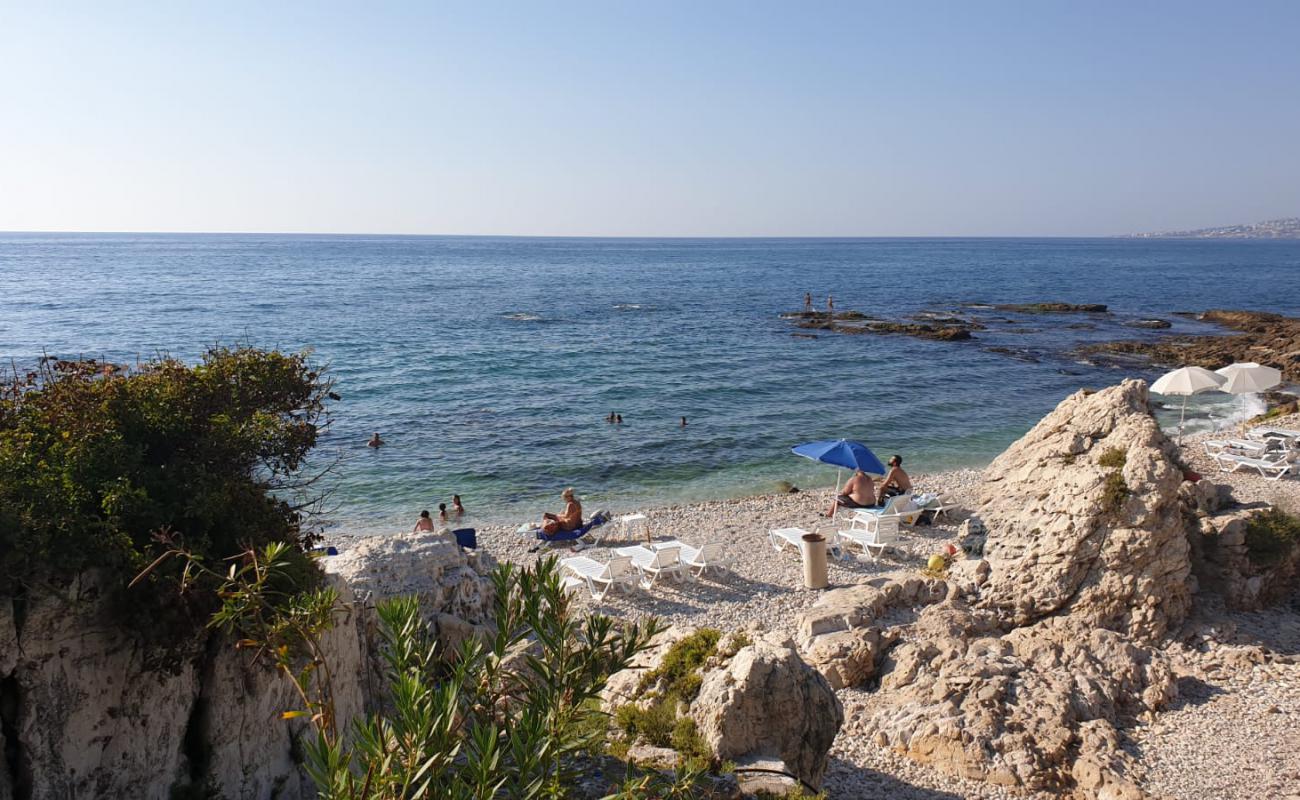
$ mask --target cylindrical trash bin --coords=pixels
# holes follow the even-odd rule
[[[806,588],[815,589],[822,589],[828,586],[826,537],[818,533],[810,533],[802,536],[801,552],[804,570],[804,583]]]

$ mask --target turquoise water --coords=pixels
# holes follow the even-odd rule
[[[1300,242],[1076,240],[647,240],[341,236],[0,234],[0,358],[28,364],[42,353],[126,360],[162,351],[192,359],[206,344],[244,342],[313,352],[332,367],[342,397],[319,459],[343,458],[334,480],[335,522],[367,531],[409,526],[414,514],[460,493],[479,518],[515,518],[558,503],[558,490],[571,484],[592,504],[620,506],[717,497],[834,481],[834,473],[788,454],[793,443],[841,436],[863,440],[883,455],[900,452],[916,470],[982,465],[1075,389],[1153,373],[1080,363],[1068,353],[1078,342],[1154,334],[1122,325],[1148,315],[1172,320],[1175,332],[1209,329],[1170,312],[1228,306],[1294,312],[1300,309]],[[898,336],[795,337],[778,313],[800,308],[805,290],[822,306],[829,291],[840,308],[893,317],[970,302],[1066,301],[1110,304],[1114,315],[1074,317],[983,314],[1002,319],[971,343],[939,343]],[[377,429],[389,445],[372,452],[363,443]],[[611,410],[624,415],[621,427],[603,422]]]

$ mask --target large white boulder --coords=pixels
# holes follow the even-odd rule
[[[820,786],[826,770],[830,748],[844,721],[843,706],[823,676],[804,662],[792,642],[766,637],[736,652],[724,665],[704,674],[701,689],[689,712],[701,734],[719,758],[738,762],[766,758],[780,759],[788,771],[815,788]]]

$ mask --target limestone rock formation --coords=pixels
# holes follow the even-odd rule
[[[1199,535],[1190,536],[1193,543],[1193,565],[1197,577],[1203,587],[1221,594],[1228,609],[1255,610],[1284,599],[1295,590],[1295,576],[1300,573],[1300,544],[1270,563],[1257,565],[1251,558],[1247,544],[1247,527],[1252,517],[1266,510],[1265,506],[1254,505],[1227,509],[1202,515],[1199,520]]]
[[[859,685],[874,675],[876,666],[883,652],[894,642],[895,627],[888,618],[889,612],[900,609],[907,611],[942,600],[949,587],[944,581],[904,573],[873,578],[860,584],[827,592],[799,618],[799,641],[809,662],[821,672],[834,689]]]
[[[1083,353],[1142,355],[1159,364],[1178,365],[1192,363],[1215,369],[1236,362],[1254,361],[1282,370],[1284,380],[1290,382],[1300,381],[1300,319],[1264,312],[1212,310],[1199,315],[1199,319],[1223,326],[1239,333],[1224,335],[1179,336],[1150,341],[1122,341],[1102,343],[1081,348]]]
[[[1073,619],[1147,639],[1159,638],[1184,617],[1190,605],[1190,567],[1179,493],[1184,474],[1175,459],[1175,450],[1148,411],[1146,383],[1133,379],[1093,394],[1081,390],[1070,397],[987,467],[977,514],[989,531],[984,553],[992,569],[979,603],[1007,615],[1012,623],[1022,625],[1051,614],[1069,614]]]
[[[743,646],[735,646],[733,636],[725,634],[717,652],[699,668],[700,687],[696,698],[680,710],[693,721],[699,734],[718,758],[743,764],[772,762],[812,786],[819,786],[827,768],[829,752],[844,719],[841,703],[822,674],[805,663],[790,640],[773,633]],[[603,695],[607,711],[629,703],[644,704],[643,676],[661,666],[673,645],[697,632],[689,626],[674,626],[660,633],[647,651],[640,654],[629,668],[610,676]]]
[[[827,594],[800,617],[800,647],[834,685],[879,686],[853,715],[855,732],[917,760],[970,777],[1012,786],[1054,790],[1073,789],[1090,798],[1140,797],[1128,774],[1129,761],[1115,732],[1133,718],[1159,710],[1175,696],[1174,672],[1168,657],[1155,644],[1186,616],[1193,585],[1186,532],[1186,490],[1174,450],[1149,413],[1145,383],[1128,381],[1097,393],[1081,391],[1067,399],[988,468],[975,516],[986,530],[985,559],[958,561],[943,582],[895,573]],[[1211,506],[1219,496],[1207,487],[1200,501]]]
[[[827,766],[829,750],[844,720],[842,705],[823,677],[802,660],[791,642],[768,637],[741,649],[721,668],[706,673],[698,696],[689,710],[702,736],[721,760],[741,761],[765,756],[780,759],[789,771],[814,787],[820,786]]]
[[[453,652],[467,638],[484,632],[493,610],[493,585],[489,575],[497,563],[487,552],[465,553],[453,539],[441,532],[415,532],[366,538],[356,542],[338,556],[327,559],[325,566],[327,571],[342,578],[357,598],[358,621],[366,652],[370,655],[368,685],[382,686],[386,667],[382,655],[376,604],[392,597],[414,595],[418,600],[423,617],[443,653]],[[381,697],[371,693],[369,711],[379,710]]]
[[[0,800],[21,796],[39,800],[60,797],[168,797],[173,788],[215,792],[225,798],[302,798],[314,796],[314,789],[301,768],[297,738],[305,730],[301,722],[283,722],[280,713],[300,707],[285,679],[218,637],[168,670],[160,670],[134,636],[109,619],[95,576],[89,574],[65,593],[40,592],[27,598],[20,624],[9,602],[0,605],[0,746],[17,757],[18,771],[9,769],[9,759],[0,759]],[[465,556],[455,544],[428,534],[364,542],[346,555],[327,560],[327,575],[347,609],[324,639],[325,655],[333,670],[336,710],[341,727],[379,701],[370,659],[375,647],[373,601],[396,594],[416,593],[444,641],[471,634],[491,610],[490,560]],[[362,599],[356,599],[348,582],[354,580]]]

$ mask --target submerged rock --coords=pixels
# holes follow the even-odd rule
[[[1012,304],[998,304],[993,307],[998,310],[1034,314],[1088,313],[1104,313],[1108,311],[1108,306],[1104,304],[1076,304],[1061,302],[1038,302],[1036,303]]]
[[[1128,327],[1147,329],[1167,329],[1172,327],[1172,323],[1166,320],[1158,319],[1138,319],[1122,323]]]

